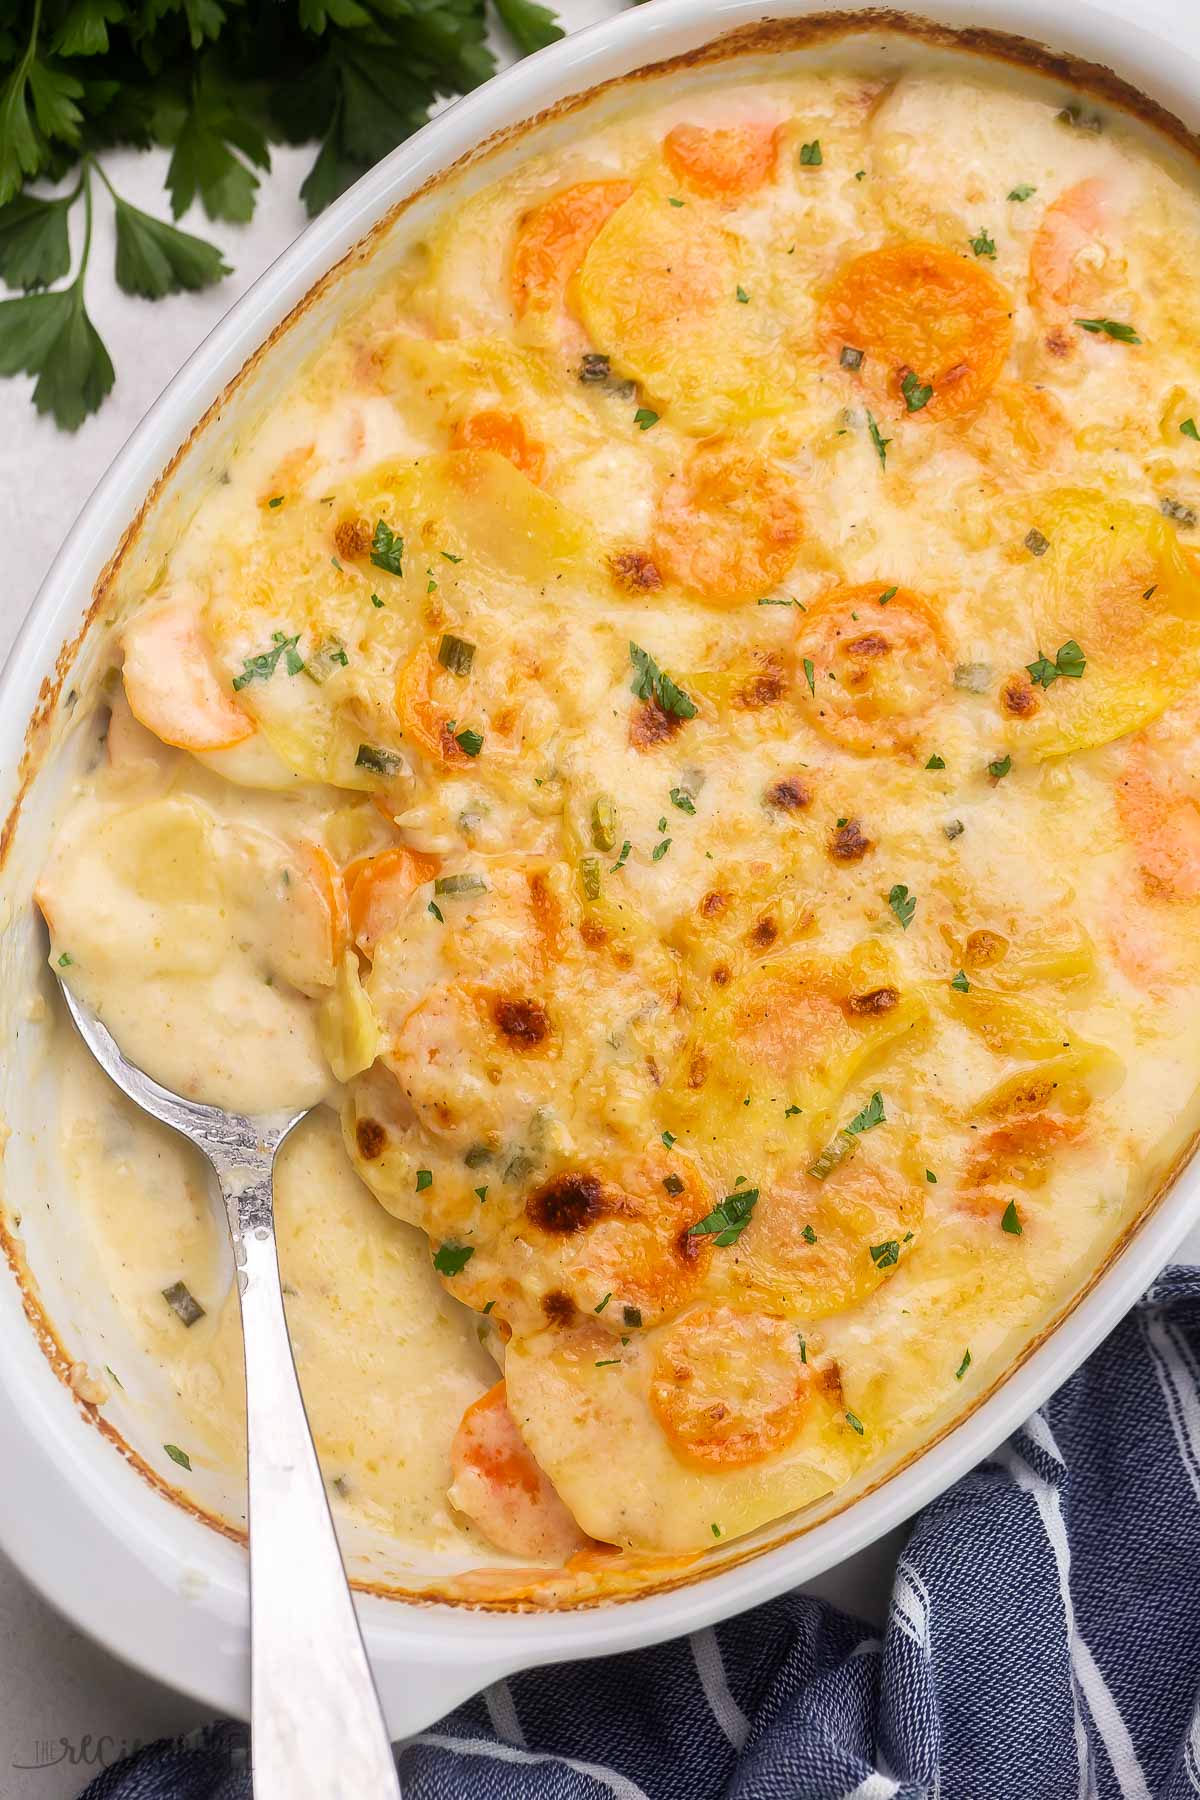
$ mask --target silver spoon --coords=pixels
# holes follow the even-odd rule
[[[282,1300],[273,1215],[273,1161],[279,1146],[306,1112],[245,1116],[189,1101],[160,1086],[125,1059],[110,1033],[59,978],[63,997],[81,1037],[112,1081],[141,1108],[195,1143],[216,1171],[232,1235],[245,1348],[251,1620],[251,1757],[255,1800],[400,1800],[400,1789],[386,1727],[349,1590],[295,1368]]]

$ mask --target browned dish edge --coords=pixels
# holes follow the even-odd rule
[[[370,256],[408,208],[464,170],[498,153],[532,131],[579,110],[619,87],[734,58],[809,47],[881,31],[930,48],[960,51],[1050,77],[1135,117],[1200,162],[1200,137],[1166,109],[1105,66],[987,26],[954,28],[886,6],[850,12],[834,10],[794,19],[766,20],[722,34],[690,52],[642,67],[565,98],[531,118],[498,131],[393,206],[309,291],[245,362],[165,466],[93,587],[92,602],[77,633],[60,648],[52,675],[43,680],[20,760],[18,791],[0,833],[0,870],[5,866],[25,799],[46,751],[50,724],[67,674],[154,502],[193,442],[206,430],[272,347],[335,282]],[[465,1598],[457,1591],[463,1577],[447,1577],[418,1589],[354,1578],[351,1585],[360,1592],[417,1604],[448,1604],[491,1612],[572,1611],[673,1591],[727,1571],[793,1542],[879,1490],[939,1444],[978,1410],[1043,1346],[1116,1263],[1197,1151],[1200,1132],[1174,1158],[1158,1186],[1091,1275],[997,1378],[964,1409],[873,1481],[816,1519],[797,1523],[787,1534],[765,1544],[747,1544],[716,1559],[663,1559],[658,1566],[690,1564],[672,1577],[654,1580],[654,1559],[646,1558],[647,1583],[626,1592],[591,1591],[573,1599]],[[23,1308],[42,1352],[80,1410],[147,1483],[180,1508],[230,1540],[246,1542],[245,1531],[199,1505],[147,1464],[94,1405],[81,1399],[70,1385],[70,1371],[78,1362],[67,1353],[41,1301],[18,1235],[8,1227],[11,1212],[0,1206],[0,1244],[21,1293]],[[570,1571],[537,1571],[541,1585],[570,1586]],[[512,1570],[513,1586],[529,1592],[533,1570]],[[621,1559],[625,1575],[635,1573],[627,1559]]]

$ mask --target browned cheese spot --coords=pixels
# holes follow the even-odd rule
[[[360,1118],[356,1123],[356,1141],[358,1150],[363,1159],[369,1161],[377,1159],[383,1152],[387,1139],[385,1127],[377,1121],[369,1118]]]
[[[531,1221],[547,1232],[558,1235],[570,1235],[595,1222],[605,1211],[602,1184],[598,1177],[582,1172],[566,1172],[553,1178],[531,1194],[526,1203],[526,1212]]]

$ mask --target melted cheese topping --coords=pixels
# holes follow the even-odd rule
[[[655,98],[458,202],[329,343],[204,500],[153,595],[134,596],[104,767],[86,783],[41,884],[56,961],[151,1072],[183,1091],[253,1107],[329,1100],[341,1110],[345,1150],[314,1120],[305,1149],[338,1199],[323,1256],[337,1283],[301,1282],[300,1358],[325,1460],[370,1502],[445,1526],[442,1490],[503,1549],[554,1561],[589,1538],[643,1552],[689,1553],[804,1506],[915,1443],[1002,1372],[1135,1217],[1187,1134],[1200,1054],[1200,818],[1191,757],[1200,656],[1200,473],[1197,195],[1122,129],[1090,130],[1028,94],[917,69],[890,85],[844,72],[718,82]],[[181,1385],[218,1435],[236,1425],[228,1307],[194,1339],[162,1310],[157,1290],[191,1265],[192,1202],[170,1236],[127,1239],[129,1209],[162,1190],[146,1168],[116,1204],[97,1127],[74,1123],[75,1161],[148,1354],[206,1374]],[[415,1370],[454,1404],[417,1409],[423,1452],[402,1472],[388,1426],[402,1387],[411,1444]],[[380,1298],[393,1279],[425,1309],[405,1339]],[[481,1315],[506,1383],[487,1394],[469,1312]],[[459,1309],[444,1314],[429,1286],[428,1254]]]

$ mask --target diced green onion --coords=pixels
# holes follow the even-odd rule
[[[476,645],[447,632],[441,639],[438,652],[438,660],[441,665],[454,674],[464,677],[471,672]]]
[[[602,793],[594,799],[591,815],[591,834],[593,845],[599,850],[610,851],[615,847],[617,839],[618,815],[615,800],[610,794]]]
[[[161,1291],[163,1297],[185,1326],[189,1328],[205,1316],[205,1309],[194,1297],[184,1282],[178,1281]]]
[[[599,900],[601,891],[601,871],[598,857],[586,856],[581,861],[580,868],[582,887],[585,900],[592,902]]]
[[[986,693],[994,680],[994,671],[991,665],[983,662],[969,662],[956,665],[953,676],[953,686],[960,690],[978,694]]]
[[[466,894],[487,892],[487,885],[482,876],[476,873],[465,872],[436,878],[434,884],[434,893],[436,897],[459,896]]]
[[[404,769],[404,759],[396,752],[377,746],[360,743],[355,760],[355,765],[383,777],[393,777]]]
[[[807,1169],[807,1173],[815,1179],[823,1181],[838,1167],[855,1154],[859,1146],[859,1136],[843,1128]]]
[[[349,659],[343,644],[338,638],[330,638],[311,653],[304,665],[304,673],[317,684],[323,684],[337,668],[347,666]]]

